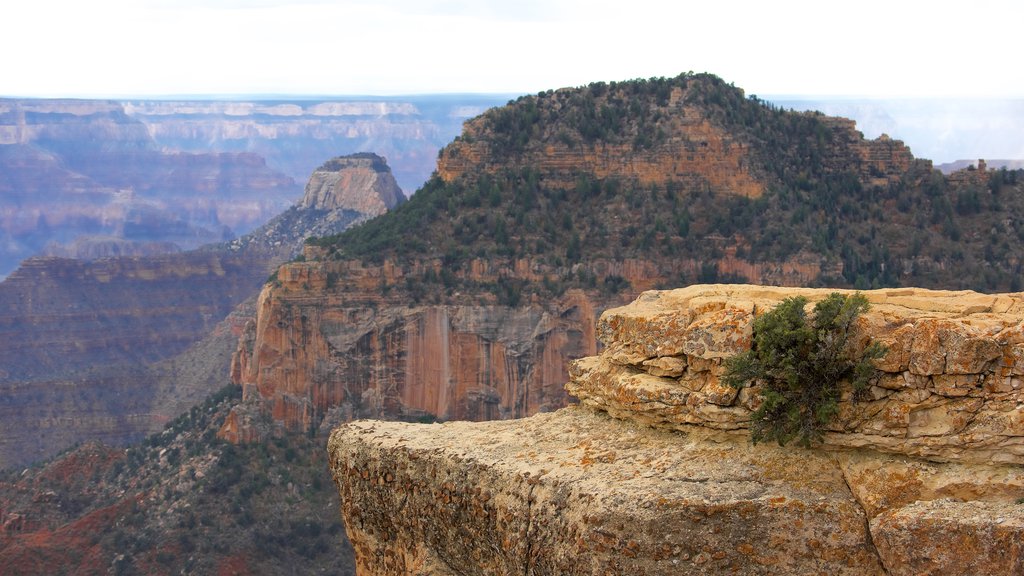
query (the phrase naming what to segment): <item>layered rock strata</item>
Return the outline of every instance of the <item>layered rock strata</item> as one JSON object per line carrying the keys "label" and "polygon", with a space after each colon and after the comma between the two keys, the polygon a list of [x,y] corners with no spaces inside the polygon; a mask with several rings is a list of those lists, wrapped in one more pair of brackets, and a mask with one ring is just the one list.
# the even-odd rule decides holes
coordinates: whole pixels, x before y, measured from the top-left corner
{"label": "layered rock strata", "polygon": [[335,234],[354,223],[380,214],[404,200],[383,158],[363,154],[331,160],[311,176],[305,200],[250,234],[228,243],[171,255],[107,258],[87,262],[55,257],[29,259],[0,285],[0,424],[0,468],[25,464],[87,439],[99,439],[119,446],[159,429],[164,423],[225,384],[230,358],[246,320],[221,321],[248,298],[251,310],[261,286],[276,266],[297,254],[309,234]]}
{"label": "layered rock strata", "polygon": [[[1018,294],[995,295],[914,289],[864,291],[872,308],[858,319],[851,339],[862,348],[869,340],[883,343],[888,352],[877,364],[880,373],[867,401],[855,403],[845,397],[825,439],[826,446],[859,447],[938,460],[1024,464],[1024,297]],[[685,431],[692,425],[743,435],[758,401],[757,387],[738,391],[721,384],[722,360],[750,347],[753,319],[788,296],[803,295],[812,303],[827,296],[832,290],[717,285],[645,293],[632,304],[604,312],[597,333],[607,347],[600,356],[578,360],[571,368],[567,389],[583,403],[649,425]]]}
{"label": "layered rock strata", "polygon": [[[502,124],[503,109],[494,109],[466,123],[462,136],[440,151],[436,173],[448,183],[468,173],[498,173],[509,168],[529,167],[543,173],[551,185],[572,186],[579,173],[589,173],[598,178],[615,177],[634,179],[644,185],[663,186],[671,182],[702,181],[717,191],[753,198],[761,196],[768,180],[757,156],[757,147],[733,131],[724,128],[707,105],[695,103],[694,93],[706,89],[700,81],[682,87],[674,86],[651,114],[657,127],[649,145],[637,145],[645,138],[642,126],[619,137],[577,140],[563,132],[564,127],[552,120],[538,130],[531,140],[513,154],[504,154],[495,149],[496,143],[491,132],[496,124]],[[851,171],[870,184],[883,186],[898,181],[914,161],[911,151],[904,143],[884,135],[874,140],[865,140],[852,119],[828,117],[811,113],[820,120],[830,142],[827,156],[820,159],[826,168],[836,172]],[[579,106],[575,90],[568,89],[546,94],[554,110]],[[614,91],[607,91],[593,98],[588,104],[595,110],[614,104]]]}
{"label": "layered rock strata", "polygon": [[303,198],[299,203],[300,208],[332,211],[339,210],[352,210],[371,217],[380,215],[405,201],[405,197],[383,158],[373,153],[360,153],[332,159],[314,171],[306,185]]}
{"label": "layered rock strata", "polygon": [[[373,301],[335,293],[327,289],[330,279],[318,262],[281,267],[275,285],[267,286],[259,298],[257,320],[244,331],[232,364],[232,379],[243,387],[243,396],[285,429],[302,432],[355,417],[420,418],[479,420],[520,417],[565,406],[564,359],[595,353],[595,312],[589,298],[581,291],[571,291],[557,301],[546,305],[536,303],[515,308],[497,305],[384,307]],[[233,441],[253,437],[253,432],[225,428],[222,436]],[[374,269],[366,293],[375,294],[381,280]]]}
{"label": "layered rock strata", "polygon": [[[788,296],[803,295],[813,302],[832,291],[742,286],[696,286],[681,290],[646,293],[633,304],[604,313],[597,331],[607,347],[599,357],[577,361],[569,388],[582,404],[513,422],[420,425],[365,421],[342,426],[332,434],[329,450],[349,536],[357,552],[358,574],[890,574],[1012,574],[1024,569],[1024,470],[1019,453],[1021,415],[1014,357],[1024,311],[1020,295],[989,295],[908,289],[865,292],[874,307],[856,325],[855,347],[877,339],[889,345],[873,400],[856,404],[845,399],[840,417],[822,448],[809,450],[750,444],[744,432],[757,390],[734,391],[718,384],[722,359],[751,345],[751,319]],[[953,409],[968,400],[978,405],[970,417]]]}

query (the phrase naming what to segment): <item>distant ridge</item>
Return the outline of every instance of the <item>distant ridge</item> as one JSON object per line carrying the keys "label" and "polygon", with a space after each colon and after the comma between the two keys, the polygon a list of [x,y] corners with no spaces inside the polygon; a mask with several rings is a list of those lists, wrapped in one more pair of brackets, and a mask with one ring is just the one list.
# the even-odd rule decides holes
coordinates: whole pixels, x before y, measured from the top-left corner
{"label": "distant ridge", "polygon": [[[954,162],[939,164],[935,167],[944,174],[948,175],[956,171],[979,167],[979,160],[958,160]],[[1024,169],[1024,160],[992,159],[984,159],[988,169],[998,170],[1000,169],[1015,170],[1019,170]]]}

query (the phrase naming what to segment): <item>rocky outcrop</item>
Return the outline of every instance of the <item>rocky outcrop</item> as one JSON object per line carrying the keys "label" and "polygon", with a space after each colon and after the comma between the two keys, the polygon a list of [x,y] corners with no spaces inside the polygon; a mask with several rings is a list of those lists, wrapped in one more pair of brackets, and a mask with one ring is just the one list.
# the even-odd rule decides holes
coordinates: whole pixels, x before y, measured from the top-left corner
{"label": "rocky outcrop", "polygon": [[740,441],[714,443],[614,420],[582,406],[517,421],[474,424],[416,425],[366,421],[340,428],[331,438],[329,450],[349,536],[357,555],[358,575],[411,574],[805,574],[811,572],[855,575],[884,573],[864,534],[865,517],[827,454],[806,455],[773,448],[753,448]]}
{"label": "rocky outcrop", "polygon": [[[788,296],[801,294],[813,301],[832,291],[719,285],[646,293],[633,304],[604,313],[597,331],[607,346],[598,358],[577,361],[569,387],[582,404],[513,422],[420,425],[366,421],[339,427],[331,436],[329,452],[360,574],[592,574],[596,573],[695,574],[1006,574],[1024,571],[1024,469],[1015,448],[1022,434],[1013,356],[1024,312],[1021,296],[939,292],[912,289],[864,292],[874,306],[857,324],[856,347],[873,338],[888,344],[880,384],[913,381],[898,388],[877,386],[872,401],[845,404],[824,445],[812,450],[749,444],[744,432],[755,390],[738,394],[718,384],[722,359],[750,345],[750,320]],[[954,410],[963,401],[978,403],[978,412],[969,417]],[[1008,384],[1009,390],[984,384],[990,379]],[[878,421],[891,423],[884,433]]]}
{"label": "rocky outcrop", "polygon": [[[524,116],[512,117],[510,107],[493,109],[465,124],[463,135],[440,152],[436,174],[449,183],[471,172],[474,176],[527,167],[543,174],[549,187],[572,187],[581,172],[600,179],[611,177],[637,181],[642,186],[668,186],[683,183],[707,187],[724,194],[756,198],[772,183],[771,173],[780,167],[765,163],[761,146],[792,144],[767,142],[720,116],[718,97],[706,98],[707,78],[665,89],[647,110],[637,99],[626,123],[613,110],[623,96],[613,89],[592,84],[582,97],[579,90],[568,89],[544,93],[528,104]],[[915,160],[908,146],[885,135],[867,141],[852,120],[809,113],[804,116],[820,123],[818,138],[826,152],[813,160],[834,173],[853,172],[866,184],[883,187],[899,181]],[[510,125],[529,134],[529,139],[511,144],[494,136],[508,130]]]}
{"label": "rocky outcrop", "polygon": [[405,197],[391,173],[384,159],[374,153],[361,153],[330,160],[313,172],[306,186],[304,195],[299,204],[300,208],[329,211],[342,210],[355,211],[370,217],[381,215],[405,201]]}
{"label": "rocky outcrop", "polygon": [[[868,341],[882,342],[889,351],[877,364],[881,372],[868,401],[857,403],[845,398],[825,440],[826,446],[861,448],[948,461],[1024,464],[1024,392],[1021,379],[1024,368],[1024,298],[1017,294],[1001,295],[910,289],[864,291],[873,307],[859,319],[853,337],[861,347]],[[597,330],[606,347],[600,356],[580,360],[573,365],[567,389],[583,403],[649,425],[684,431],[694,425],[723,431],[744,433],[758,397],[756,388],[738,391],[721,384],[722,360],[750,347],[753,318],[790,295],[803,295],[813,302],[832,292],[828,290],[735,286],[693,286],[680,290],[646,293],[629,306],[606,311]]]}

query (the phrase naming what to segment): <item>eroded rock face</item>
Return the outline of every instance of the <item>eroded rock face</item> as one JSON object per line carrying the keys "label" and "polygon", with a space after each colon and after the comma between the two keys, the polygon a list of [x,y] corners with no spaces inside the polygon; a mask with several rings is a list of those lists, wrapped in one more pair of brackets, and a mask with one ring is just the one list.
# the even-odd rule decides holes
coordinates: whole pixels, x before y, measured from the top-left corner
{"label": "eroded rock face", "polygon": [[405,197],[387,166],[384,159],[372,153],[361,153],[333,159],[313,172],[306,186],[300,207],[318,210],[352,210],[370,217],[381,215],[404,201]]}
{"label": "eroded rock face", "polygon": [[336,430],[328,446],[349,535],[357,555],[357,573],[364,575],[426,574],[802,574],[815,573],[865,575],[884,573],[867,535],[865,517],[846,486],[842,474],[826,454],[788,451],[739,441],[713,442],[615,420],[582,406],[512,422],[454,423],[427,426],[384,422],[357,422]]}
{"label": "eroded rock face", "polygon": [[631,305],[606,311],[597,330],[606,347],[600,356],[575,362],[568,387],[582,405],[511,422],[429,425],[357,422],[336,429],[328,446],[350,539],[356,548],[360,574],[809,574],[1015,574],[1024,571],[1024,471],[1019,452],[1022,405],[1015,384],[1024,300],[1018,294],[1000,295],[908,289],[865,292],[873,307],[856,324],[855,347],[882,340],[890,351],[877,365],[885,373],[866,403],[843,402],[839,418],[822,447],[810,450],[749,444],[746,429],[757,391],[737,391],[721,384],[722,359],[751,345],[751,319],[789,296],[805,295],[812,303],[833,291],[716,285],[646,293]]}
{"label": "eroded rock face", "polygon": [[278,270],[278,286],[265,287],[259,302],[258,317],[241,339],[232,370],[233,380],[243,386],[244,399],[262,404],[263,410],[287,430],[302,431],[318,428],[324,419],[339,411],[351,417],[426,418],[481,420],[521,417],[562,407],[568,400],[563,388],[566,359],[594,353],[595,310],[586,294],[574,290],[549,305],[532,304],[516,307],[493,305],[431,305],[391,307],[350,299],[326,289],[329,280],[318,263],[289,265]]}
{"label": "eroded rock face", "polygon": [[[831,447],[858,447],[947,461],[1024,464],[1024,395],[1020,360],[1024,337],[1024,298],[1016,294],[1002,295],[910,289],[888,289],[863,292],[873,307],[858,320],[852,340],[858,348],[873,340],[885,344],[889,351],[876,365],[882,371],[868,401],[856,403],[845,397],[824,441]],[[813,304],[835,290],[716,285],[646,293],[630,305],[604,312],[597,331],[606,348],[600,356],[575,361],[567,388],[585,404],[653,426],[684,430],[693,425],[744,434],[757,401],[756,389],[736,391],[721,384],[724,358],[750,348],[753,319],[788,296],[803,295]],[[664,375],[654,366],[672,361],[685,366],[679,374]]]}

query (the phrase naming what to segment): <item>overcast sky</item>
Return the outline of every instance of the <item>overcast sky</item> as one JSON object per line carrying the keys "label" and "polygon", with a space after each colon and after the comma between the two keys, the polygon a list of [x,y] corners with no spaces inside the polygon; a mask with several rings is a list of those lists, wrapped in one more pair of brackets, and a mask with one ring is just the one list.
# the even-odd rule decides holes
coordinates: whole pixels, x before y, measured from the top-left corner
{"label": "overcast sky", "polygon": [[784,95],[1024,97],[1024,77],[1018,64],[1024,3],[1019,0],[925,1],[899,0],[816,1],[494,0],[304,0],[16,0],[0,7],[0,96],[107,96],[205,94],[373,95],[474,92],[527,93],[603,80],[675,75],[689,70],[712,72],[753,94]]}

